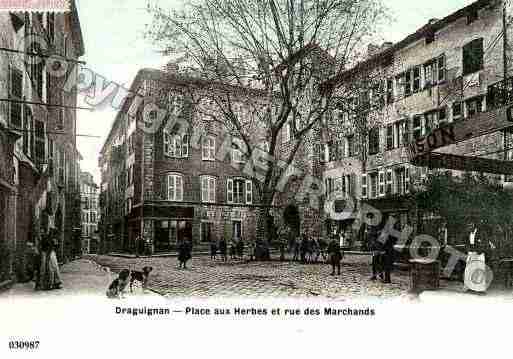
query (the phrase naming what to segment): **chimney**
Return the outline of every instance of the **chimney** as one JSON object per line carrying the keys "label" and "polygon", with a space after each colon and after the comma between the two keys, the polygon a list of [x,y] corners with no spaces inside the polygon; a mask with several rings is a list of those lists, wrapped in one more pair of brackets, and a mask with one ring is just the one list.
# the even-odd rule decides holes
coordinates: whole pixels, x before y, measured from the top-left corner
{"label": "chimney", "polygon": [[165,65],[164,64],[163,70],[170,73],[178,73],[180,69],[180,68],[178,64],[174,62],[170,62]]}
{"label": "chimney", "polygon": [[436,18],[432,18],[428,21],[428,25],[432,25],[440,20]]}
{"label": "chimney", "polygon": [[380,49],[378,45],[374,44],[370,43],[372,44],[368,44],[367,53],[367,57],[370,57],[374,55],[379,52]]}
{"label": "chimney", "polygon": [[381,51],[386,50],[391,47],[393,46],[393,42],[384,42],[381,47]]}

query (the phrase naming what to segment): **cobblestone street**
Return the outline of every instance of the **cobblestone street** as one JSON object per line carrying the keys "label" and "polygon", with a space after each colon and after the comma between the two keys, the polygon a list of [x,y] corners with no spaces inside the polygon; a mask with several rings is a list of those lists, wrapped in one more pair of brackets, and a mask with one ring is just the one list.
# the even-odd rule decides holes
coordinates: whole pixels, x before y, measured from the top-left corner
{"label": "cobblestone street", "polygon": [[331,267],[325,264],[311,264],[305,265],[289,262],[245,262],[232,260],[225,264],[218,260],[214,262],[207,256],[193,257],[186,270],[178,268],[177,259],[173,257],[135,258],[123,258],[108,256],[96,256],[90,257],[100,265],[109,267],[116,272],[124,268],[139,269],[146,265],[150,265],[154,268],[149,284],[150,289],[163,295],[173,297],[211,297],[233,296],[254,297],[303,297],[314,296],[335,299],[356,299],[360,297],[390,298],[404,295],[408,288],[408,272],[394,271],[391,284],[384,284],[378,281],[370,281],[370,257],[362,255],[349,255],[344,258],[342,265],[342,272],[340,276],[329,276]]}

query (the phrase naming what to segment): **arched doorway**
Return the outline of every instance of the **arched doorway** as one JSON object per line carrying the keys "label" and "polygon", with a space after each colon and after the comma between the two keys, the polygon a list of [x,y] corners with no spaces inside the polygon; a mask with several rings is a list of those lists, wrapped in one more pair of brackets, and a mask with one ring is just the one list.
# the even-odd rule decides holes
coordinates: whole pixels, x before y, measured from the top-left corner
{"label": "arched doorway", "polygon": [[301,226],[301,222],[298,208],[295,205],[291,204],[285,208],[283,215],[283,219],[285,224],[290,228],[291,228],[292,232],[295,236],[299,236]]}

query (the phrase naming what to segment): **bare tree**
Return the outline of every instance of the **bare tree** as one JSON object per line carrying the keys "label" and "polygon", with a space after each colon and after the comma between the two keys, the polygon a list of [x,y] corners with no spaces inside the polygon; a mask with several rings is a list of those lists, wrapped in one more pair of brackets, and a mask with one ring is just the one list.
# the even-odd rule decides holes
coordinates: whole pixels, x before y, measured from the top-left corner
{"label": "bare tree", "polygon": [[[210,81],[227,84],[224,90],[218,86],[216,91],[202,91],[200,96],[192,100],[197,108],[243,141],[247,156],[253,158],[252,154],[262,149],[278,161],[270,161],[267,168],[254,171],[254,182],[261,196],[262,212],[260,216],[265,224],[277,191],[277,187],[302,146],[312,139],[312,130],[328,123],[324,119],[332,115],[332,109],[348,107],[352,97],[346,94],[335,96],[334,87],[321,87],[326,80],[341,73],[362,57],[361,49],[376,33],[377,26],[386,18],[386,10],[380,0],[185,0],[178,9],[165,9],[149,1],[147,10],[154,16],[146,34],[168,55],[179,58]],[[292,137],[285,149],[282,139],[284,127],[289,125]],[[256,129],[264,133],[265,146],[261,146],[262,139],[255,140]],[[234,93],[233,86],[253,89]],[[198,105],[205,101],[210,105],[209,109]]]}

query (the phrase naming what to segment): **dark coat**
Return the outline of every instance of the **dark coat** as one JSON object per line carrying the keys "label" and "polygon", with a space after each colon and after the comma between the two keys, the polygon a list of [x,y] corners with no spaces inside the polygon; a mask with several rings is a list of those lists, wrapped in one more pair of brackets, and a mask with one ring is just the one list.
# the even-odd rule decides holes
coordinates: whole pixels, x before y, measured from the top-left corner
{"label": "dark coat", "polygon": [[328,246],[328,253],[332,262],[338,262],[342,259],[342,255],[340,245],[338,241],[334,239],[335,240],[330,241],[329,245]]}
{"label": "dark coat", "polygon": [[225,240],[223,238],[219,243],[219,248],[220,252],[222,255],[226,255],[227,251],[227,244]]}

